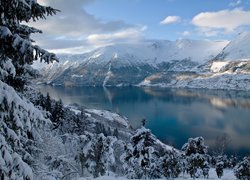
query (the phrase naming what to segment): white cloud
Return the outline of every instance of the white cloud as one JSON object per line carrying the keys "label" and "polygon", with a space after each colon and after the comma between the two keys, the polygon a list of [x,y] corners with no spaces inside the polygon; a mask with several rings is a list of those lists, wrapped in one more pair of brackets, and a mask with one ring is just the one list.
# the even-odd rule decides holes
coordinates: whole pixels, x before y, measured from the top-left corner
{"label": "white cloud", "polygon": [[219,35],[219,34],[224,32],[224,30],[217,30],[217,29],[200,27],[198,30],[200,34],[201,33],[203,35],[205,35],[207,37],[214,37],[218,35]]}
{"label": "white cloud", "polygon": [[54,52],[52,53],[61,54],[81,54],[85,52],[88,52],[94,49],[95,47],[93,46],[85,45],[83,46],[72,47],[64,48],[56,49],[52,49],[50,50]]}
{"label": "white cloud", "polygon": [[[29,24],[43,31],[43,35],[33,35],[32,38],[36,40],[38,44],[44,48],[49,50],[56,49],[59,51],[59,49],[68,50],[72,49],[76,49],[83,46],[89,46],[88,37],[92,34],[111,34],[119,32],[125,29],[138,29],[138,25],[129,24],[121,20],[115,20],[117,19],[107,21],[107,20],[96,17],[85,10],[86,6],[94,2],[96,0],[75,0],[71,1],[65,0],[58,0],[54,1],[48,0],[38,0],[38,2],[44,5],[48,5],[54,8],[61,10],[56,16],[49,17],[45,20],[40,20]],[[142,32],[141,30],[137,33]]]}
{"label": "white cloud", "polygon": [[170,24],[179,22],[181,19],[179,16],[168,16],[159,23],[161,24]]}
{"label": "white cloud", "polygon": [[219,33],[233,33],[239,28],[243,26],[247,26],[250,25],[250,11],[245,11],[241,9],[234,9],[232,10],[223,10],[216,12],[204,12],[200,13],[193,18],[192,20],[192,24],[198,27],[200,31],[206,35],[210,36],[214,36],[218,34]]}
{"label": "white cloud", "polygon": [[190,34],[190,32],[189,31],[185,31],[180,34],[183,36],[189,36]]}
{"label": "white cloud", "polygon": [[238,6],[243,2],[241,0],[237,0],[232,2],[228,5],[234,7]]}
{"label": "white cloud", "polygon": [[96,34],[92,34],[87,37],[88,43],[97,47],[109,45],[116,43],[120,43],[133,42],[140,40],[142,37],[142,32],[146,30],[147,28],[148,27],[144,26],[140,28],[129,28],[115,32],[116,33],[110,33]]}

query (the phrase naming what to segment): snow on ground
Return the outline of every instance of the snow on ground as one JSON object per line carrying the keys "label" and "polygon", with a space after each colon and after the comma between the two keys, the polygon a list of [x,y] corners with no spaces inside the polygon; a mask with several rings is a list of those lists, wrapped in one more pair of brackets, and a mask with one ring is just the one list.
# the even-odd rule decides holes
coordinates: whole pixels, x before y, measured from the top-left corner
{"label": "snow on ground", "polygon": [[210,70],[215,73],[216,73],[222,70],[228,63],[229,62],[223,61],[215,61],[217,62],[213,62],[211,67]]}
{"label": "snow on ground", "polygon": [[[224,170],[224,172],[222,178],[218,178],[216,174],[215,169],[210,169],[209,176],[209,178],[196,178],[196,180],[227,180],[236,180],[236,176],[235,178],[233,171],[230,169],[228,169]],[[123,177],[107,176],[102,176],[94,179],[97,180],[127,180],[127,178]],[[175,179],[178,180],[194,180],[187,174],[183,174],[185,175],[180,175],[180,177]],[[89,177],[85,177],[87,178],[80,178],[77,180],[90,180],[94,178]],[[159,180],[161,180],[160,178]]]}
{"label": "snow on ground", "polygon": [[86,112],[96,114],[105,118],[111,121],[115,121],[127,127],[129,127],[128,121],[123,117],[122,117],[119,115],[115,113],[113,113],[109,111],[105,110],[89,109],[85,109]]}
{"label": "snow on ground", "polygon": [[79,110],[75,110],[77,109],[70,108],[70,111],[74,112],[76,115],[81,113],[81,111]]}

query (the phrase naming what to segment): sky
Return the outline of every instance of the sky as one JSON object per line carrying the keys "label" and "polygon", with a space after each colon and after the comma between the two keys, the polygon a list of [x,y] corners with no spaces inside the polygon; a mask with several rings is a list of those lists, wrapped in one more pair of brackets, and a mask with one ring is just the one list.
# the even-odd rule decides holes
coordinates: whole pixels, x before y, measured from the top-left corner
{"label": "sky", "polygon": [[154,39],[170,40],[174,41],[178,39],[199,39],[222,40],[231,40],[240,33],[246,31],[250,31],[250,0],[70,0],[37,0],[43,5],[49,5],[61,11],[56,15],[41,21],[31,22],[31,25],[42,30],[43,34],[35,35],[31,37],[42,47],[56,53],[83,53],[99,47],[120,43],[133,43],[147,39]]}

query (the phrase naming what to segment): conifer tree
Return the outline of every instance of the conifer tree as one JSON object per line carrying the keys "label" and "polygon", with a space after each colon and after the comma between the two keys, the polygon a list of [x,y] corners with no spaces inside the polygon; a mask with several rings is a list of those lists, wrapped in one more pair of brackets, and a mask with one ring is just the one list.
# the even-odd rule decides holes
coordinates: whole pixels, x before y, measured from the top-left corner
{"label": "conifer tree", "polygon": [[45,123],[49,122],[37,108],[24,97],[22,97],[14,90],[22,91],[30,77],[34,76],[35,72],[30,66],[34,60],[39,60],[48,63],[58,59],[55,55],[44,50],[38,46],[32,44],[33,40],[29,37],[33,33],[41,33],[41,31],[32,27],[22,24],[24,22],[28,22],[31,20],[36,20],[45,18],[46,16],[55,14],[58,10],[38,4],[36,0],[0,0],[0,95],[0,167],[0,179],[24,179],[28,180],[33,179],[32,164],[36,160],[33,155],[39,151],[37,146],[41,138],[38,131]]}
{"label": "conifer tree", "polygon": [[140,179],[143,178],[157,178],[161,177],[160,172],[160,167],[159,169],[160,164],[158,162],[159,157],[159,153],[154,147],[156,143],[156,137],[151,133],[149,129],[147,129],[143,126],[139,129],[137,129],[136,133],[131,138],[131,144],[126,145],[125,148],[125,152],[122,156],[122,160],[124,161],[124,168],[129,179],[130,178],[136,178]]}
{"label": "conifer tree", "polygon": [[64,118],[64,110],[62,101],[60,98],[60,100],[56,102],[54,108],[52,112],[52,117],[51,119],[55,126],[55,128],[58,128],[62,122],[62,121]]}
{"label": "conifer tree", "polygon": [[116,140],[117,139],[111,136],[105,137],[102,133],[100,134],[95,134],[91,136],[88,141],[83,147],[78,155],[76,159],[80,162],[82,171],[83,173],[83,169],[85,169],[91,174],[95,177],[101,176],[106,174],[109,175],[109,171],[111,166],[114,164],[115,160],[113,152],[113,145]]}
{"label": "conifer tree", "polygon": [[224,157],[221,156],[217,157],[215,169],[216,169],[216,173],[219,179],[220,178],[221,178],[223,174],[224,165],[223,158]]}
{"label": "conifer tree", "polygon": [[182,149],[187,157],[188,167],[188,171],[191,177],[194,178],[202,176],[202,175],[206,177],[208,176],[209,166],[207,160],[208,162],[207,148],[208,150],[207,146],[205,146],[203,137],[197,137],[195,138],[189,138],[189,139],[187,143],[183,145]]}
{"label": "conifer tree", "polygon": [[34,75],[34,71],[30,66],[34,60],[38,60],[43,61],[47,63],[52,62],[55,60],[57,61],[55,54],[46,51],[42,49],[38,46],[32,44],[33,41],[30,37],[31,34],[36,33],[41,33],[41,30],[22,24],[24,22],[28,22],[31,20],[45,19],[44,18],[49,15],[53,15],[58,11],[50,7],[43,6],[37,3],[36,0],[0,0],[0,12],[1,16],[0,21],[0,56],[1,80],[7,83],[16,89],[21,90],[23,89],[25,84],[27,81],[27,76],[31,76]]}
{"label": "conifer tree", "polygon": [[52,112],[51,111],[51,99],[49,93],[47,93],[45,103],[45,107],[46,111]]}
{"label": "conifer tree", "polygon": [[162,174],[167,178],[177,178],[181,172],[182,169],[181,165],[182,165],[180,161],[180,157],[177,152],[174,151],[176,150],[172,150],[170,151],[166,151],[164,156],[162,157],[161,158],[161,164]]}
{"label": "conifer tree", "polygon": [[237,164],[234,169],[234,173],[237,178],[241,180],[249,180],[250,178],[250,161],[249,157],[244,157],[242,161]]}

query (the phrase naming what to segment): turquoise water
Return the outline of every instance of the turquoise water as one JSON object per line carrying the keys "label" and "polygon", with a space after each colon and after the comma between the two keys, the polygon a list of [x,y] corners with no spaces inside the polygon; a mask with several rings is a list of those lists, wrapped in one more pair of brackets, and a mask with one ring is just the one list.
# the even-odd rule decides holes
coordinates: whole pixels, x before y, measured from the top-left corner
{"label": "turquoise water", "polygon": [[145,118],[147,121],[146,126],[162,141],[170,144],[178,148],[182,147],[189,137],[203,136],[210,147],[214,146],[216,137],[225,134],[231,138],[231,141],[226,152],[241,155],[250,154],[250,92],[235,91],[201,90],[175,89],[148,88],[130,87],[105,88],[101,87],[67,87],[39,86],[38,89],[45,94],[48,92],[54,99],[60,99],[67,104],[77,103],[90,108],[100,108],[114,111],[127,117],[134,128],[138,127],[141,123],[141,119]]}

